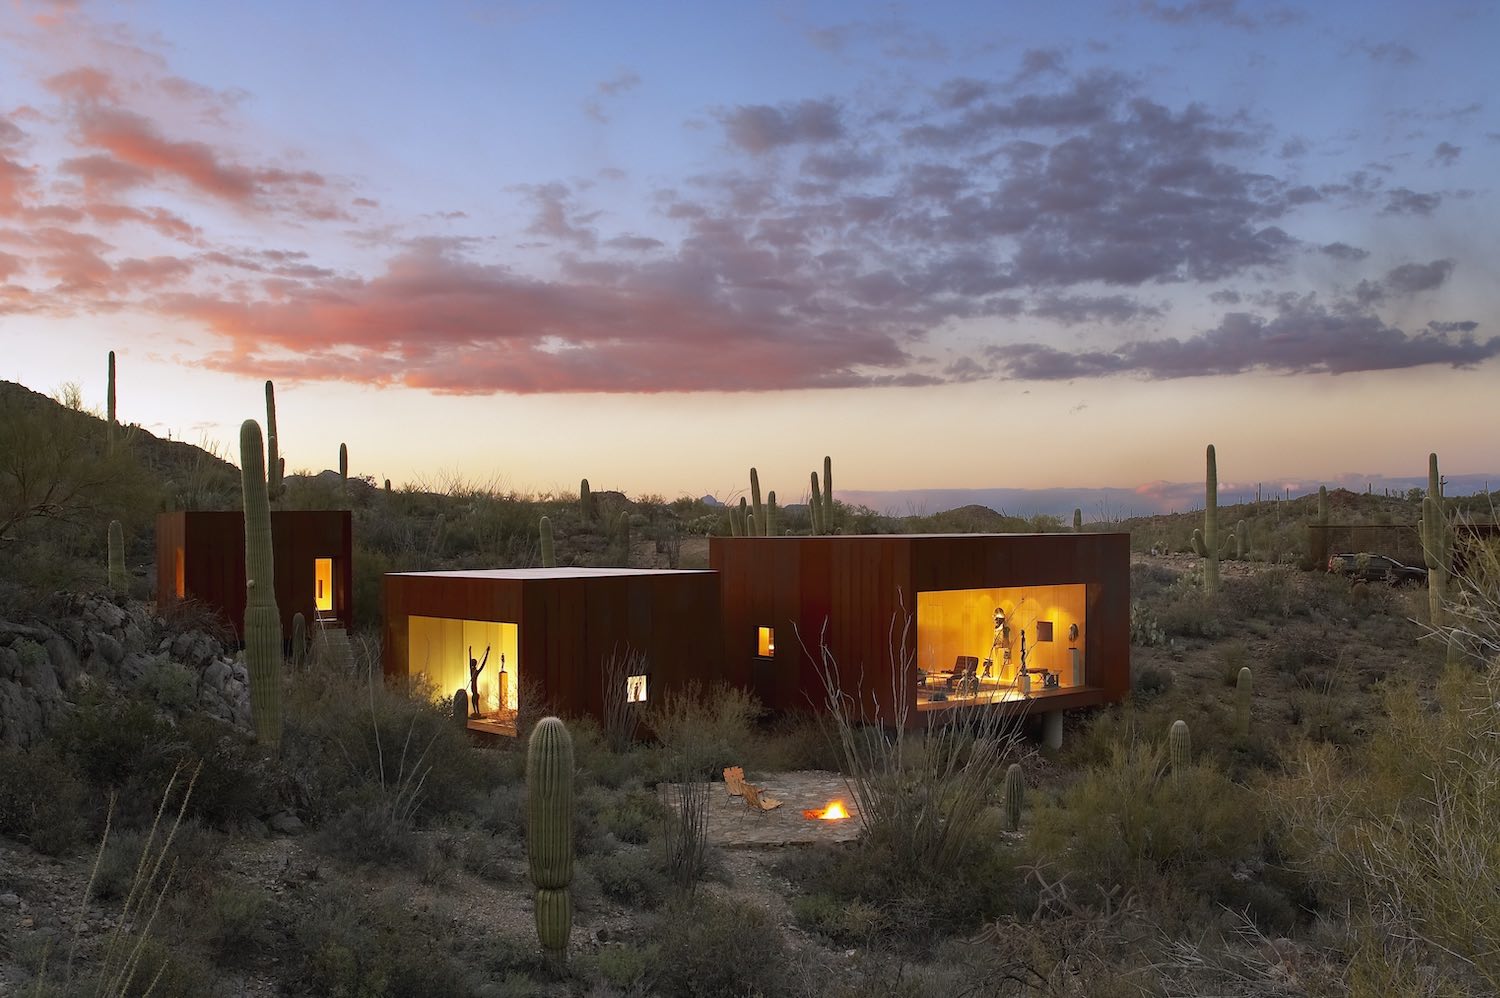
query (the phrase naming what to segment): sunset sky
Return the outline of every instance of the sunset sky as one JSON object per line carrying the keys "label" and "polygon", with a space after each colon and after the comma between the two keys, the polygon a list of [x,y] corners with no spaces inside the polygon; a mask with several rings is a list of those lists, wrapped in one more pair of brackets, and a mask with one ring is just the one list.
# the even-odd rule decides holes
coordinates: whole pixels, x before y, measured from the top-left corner
{"label": "sunset sky", "polygon": [[1429,449],[1457,476],[1498,472],[1500,225],[1499,5],[1491,3],[1237,3],[1233,0],[970,3],[34,3],[0,0],[0,377],[48,393],[71,381],[102,408],[107,350],[119,353],[119,415],[160,435],[229,445],[244,417],[263,418],[263,379],[275,378],[288,470],[332,468],[347,441],[353,473],[402,482],[459,479],[525,491],[594,488],[729,497],[754,465],[785,503],[799,501],[824,453],[835,456],[837,486],[852,490],[1137,486],[1202,479],[1203,444],[1215,442],[1225,484],[1423,474]]}

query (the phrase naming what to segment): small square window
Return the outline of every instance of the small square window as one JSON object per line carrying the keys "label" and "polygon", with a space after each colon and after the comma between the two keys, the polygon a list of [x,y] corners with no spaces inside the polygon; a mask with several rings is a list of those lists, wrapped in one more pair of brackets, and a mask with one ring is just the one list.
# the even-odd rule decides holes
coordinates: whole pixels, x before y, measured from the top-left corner
{"label": "small square window", "polygon": [[646,675],[627,676],[626,683],[627,703],[642,703],[647,701],[648,692]]}
{"label": "small square window", "polygon": [[757,657],[773,657],[775,651],[774,628],[766,626],[760,626],[757,630]]}

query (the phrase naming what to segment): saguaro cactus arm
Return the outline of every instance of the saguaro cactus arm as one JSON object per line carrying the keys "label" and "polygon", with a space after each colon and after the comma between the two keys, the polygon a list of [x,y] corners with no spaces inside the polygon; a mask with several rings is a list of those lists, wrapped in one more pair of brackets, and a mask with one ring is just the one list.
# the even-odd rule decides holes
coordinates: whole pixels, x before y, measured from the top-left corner
{"label": "saguaro cactus arm", "polygon": [[246,552],[245,658],[250,681],[251,711],[258,740],[272,747],[279,747],[282,729],[281,696],[282,636],[274,589],[275,578],[270,517],[261,429],[255,420],[246,420],[241,427],[241,463]]}

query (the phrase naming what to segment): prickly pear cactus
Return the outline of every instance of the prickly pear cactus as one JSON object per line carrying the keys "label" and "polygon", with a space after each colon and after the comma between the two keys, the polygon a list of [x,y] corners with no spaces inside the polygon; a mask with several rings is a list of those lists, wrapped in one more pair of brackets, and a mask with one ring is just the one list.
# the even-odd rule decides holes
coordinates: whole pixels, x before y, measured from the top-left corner
{"label": "prickly pear cactus", "polygon": [[126,594],[128,587],[124,559],[123,529],[119,520],[111,520],[108,527],[108,587],[117,594]]}
{"label": "prickly pear cactus", "polygon": [[535,914],[538,937],[544,951],[556,958],[566,953],[572,918],[571,884],[574,864],[574,811],[573,790],[574,756],[572,739],[564,723],[556,717],[548,717],[539,722],[530,736],[526,770],[528,826],[527,849],[530,875],[535,891]]}
{"label": "prickly pear cactus", "polygon": [[1185,721],[1179,719],[1174,721],[1169,732],[1169,755],[1170,767],[1175,780],[1191,763],[1191,745],[1189,728]]}
{"label": "prickly pear cactus", "polygon": [[251,712],[258,740],[273,748],[279,747],[282,729],[281,697],[282,637],[279,613],[275,599],[271,525],[261,429],[255,420],[246,420],[241,427],[241,461],[246,550],[246,606],[244,615],[245,657],[250,683]]}
{"label": "prickly pear cactus", "polygon": [[549,517],[544,515],[540,520],[539,526],[541,563],[543,568],[557,568],[553,532]]}
{"label": "prickly pear cactus", "polygon": [[1004,828],[1009,831],[1016,831],[1019,827],[1024,795],[1024,783],[1022,769],[1019,763],[1013,763],[1008,768],[1004,779],[1003,790],[1003,806]]}
{"label": "prickly pear cactus", "polygon": [[1236,732],[1241,738],[1249,736],[1251,710],[1253,693],[1253,679],[1251,670],[1247,667],[1242,667],[1239,671],[1236,683]]}

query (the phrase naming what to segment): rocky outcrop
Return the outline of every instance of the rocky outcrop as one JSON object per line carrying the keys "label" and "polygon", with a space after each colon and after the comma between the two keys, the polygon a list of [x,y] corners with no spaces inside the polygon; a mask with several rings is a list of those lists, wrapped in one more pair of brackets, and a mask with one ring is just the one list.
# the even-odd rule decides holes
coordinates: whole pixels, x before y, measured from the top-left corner
{"label": "rocky outcrop", "polygon": [[200,631],[171,629],[147,604],[100,594],[59,595],[46,623],[15,623],[0,619],[0,745],[27,748],[41,739],[71,708],[83,690],[96,683],[149,693],[165,710],[176,713],[196,708],[233,725],[249,728],[248,677],[243,663],[215,636]]}

